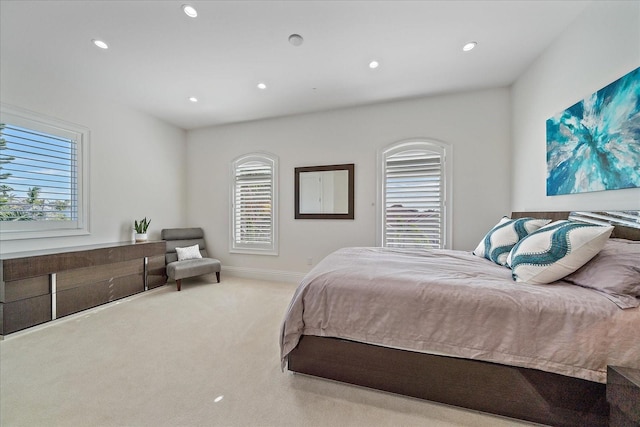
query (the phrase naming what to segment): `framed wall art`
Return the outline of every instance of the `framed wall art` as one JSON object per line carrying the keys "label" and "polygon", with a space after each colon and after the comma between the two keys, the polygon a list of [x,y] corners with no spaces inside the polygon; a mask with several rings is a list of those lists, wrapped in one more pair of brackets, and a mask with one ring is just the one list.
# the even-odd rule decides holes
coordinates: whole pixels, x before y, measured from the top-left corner
{"label": "framed wall art", "polygon": [[639,67],[549,119],[546,123],[547,146],[547,196],[640,187],[640,67]]}

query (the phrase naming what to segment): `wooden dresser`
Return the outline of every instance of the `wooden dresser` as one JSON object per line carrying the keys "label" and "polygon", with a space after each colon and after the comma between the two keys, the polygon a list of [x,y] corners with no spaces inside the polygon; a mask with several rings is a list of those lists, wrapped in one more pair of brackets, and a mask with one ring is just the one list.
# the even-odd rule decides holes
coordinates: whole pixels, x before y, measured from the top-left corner
{"label": "wooden dresser", "polygon": [[165,260],[166,242],[160,241],[141,243],[120,243],[18,253],[0,255],[0,335],[4,336],[23,329],[125,297],[162,285],[166,282]]}

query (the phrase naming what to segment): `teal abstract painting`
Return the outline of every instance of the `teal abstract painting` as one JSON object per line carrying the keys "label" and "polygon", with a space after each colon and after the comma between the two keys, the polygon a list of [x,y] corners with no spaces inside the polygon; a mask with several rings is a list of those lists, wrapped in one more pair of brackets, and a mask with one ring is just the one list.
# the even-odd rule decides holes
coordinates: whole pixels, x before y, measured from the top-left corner
{"label": "teal abstract painting", "polygon": [[639,67],[546,121],[547,149],[547,196],[640,187],[640,67]]}

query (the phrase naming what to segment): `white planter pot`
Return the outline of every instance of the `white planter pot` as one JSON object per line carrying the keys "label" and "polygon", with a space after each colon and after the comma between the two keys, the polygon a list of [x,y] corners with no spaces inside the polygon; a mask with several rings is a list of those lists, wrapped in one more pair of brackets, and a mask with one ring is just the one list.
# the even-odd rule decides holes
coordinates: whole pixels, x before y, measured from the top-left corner
{"label": "white planter pot", "polygon": [[135,236],[135,242],[146,242],[148,239],[147,233],[136,233]]}

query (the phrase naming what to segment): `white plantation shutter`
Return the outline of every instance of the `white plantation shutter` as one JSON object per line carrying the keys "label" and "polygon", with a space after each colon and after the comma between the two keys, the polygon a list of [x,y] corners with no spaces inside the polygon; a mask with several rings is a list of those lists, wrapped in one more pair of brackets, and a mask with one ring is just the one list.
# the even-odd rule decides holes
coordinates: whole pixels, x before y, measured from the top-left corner
{"label": "white plantation shutter", "polygon": [[382,213],[382,245],[386,247],[411,248],[445,248],[445,200],[445,157],[443,148],[437,144],[415,142],[410,144],[404,143],[393,147],[383,152]]}
{"label": "white plantation shutter", "polygon": [[12,240],[17,239],[88,234],[88,158],[89,130],[77,125],[3,104],[0,109],[0,229],[3,239]]}
{"label": "white plantation shutter", "polygon": [[244,245],[257,245],[270,244],[272,237],[272,185],[273,179],[271,166],[265,163],[255,161],[242,164],[236,169],[235,216],[235,242]]}
{"label": "white plantation shutter", "polygon": [[276,223],[276,191],[277,161],[274,157],[267,155],[247,155],[235,161],[233,169],[232,232],[232,251],[241,252],[274,254],[277,248]]}
{"label": "white plantation shutter", "polygon": [[71,221],[77,219],[77,165],[76,140],[66,137],[60,137],[4,123],[0,134],[6,143],[2,159],[10,159],[0,166],[1,177],[0,184],[11,188],[10,193],[14,196],[3,206],[12,208],[1,211],[0,220],[15,221]]}

